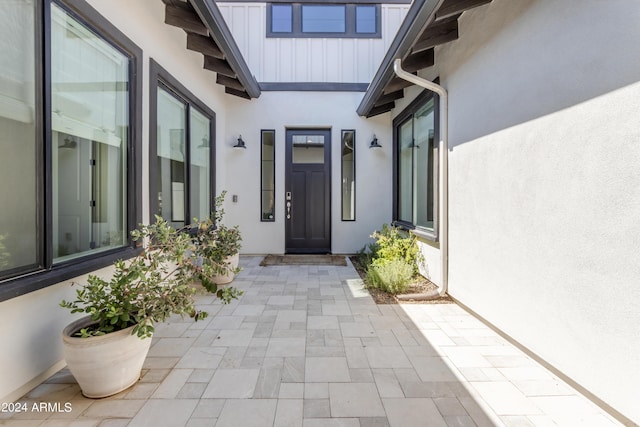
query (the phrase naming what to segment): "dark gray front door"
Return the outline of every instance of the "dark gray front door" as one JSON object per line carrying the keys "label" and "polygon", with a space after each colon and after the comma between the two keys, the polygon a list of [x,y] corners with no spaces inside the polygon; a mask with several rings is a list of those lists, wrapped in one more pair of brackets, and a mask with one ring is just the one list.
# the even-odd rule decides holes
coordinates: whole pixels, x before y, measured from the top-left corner
{"label": "dark gray front door", "polygon": [[285,190],[285,214],[286,228],[285,244],[287,253],[327,253],[331,251],[330,205],[330,178],[331,174],[330,153],[331,144],[330,137],[330,130],[290,129],[286,131],[286,167]]}

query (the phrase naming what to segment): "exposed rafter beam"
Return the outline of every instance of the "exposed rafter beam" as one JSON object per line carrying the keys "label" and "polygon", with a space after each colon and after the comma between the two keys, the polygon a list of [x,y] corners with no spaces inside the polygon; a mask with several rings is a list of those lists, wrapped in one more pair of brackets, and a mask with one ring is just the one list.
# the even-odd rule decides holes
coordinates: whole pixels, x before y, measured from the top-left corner
{"label": "exposed rafter beam", "polygon": [[400,99],[404,97],[404,90],[400,90],[381,96],[374,105],[374,107],[390,103],[398,99]]}
{"label": "exposed rafter beam", "polygon": [[215,58],[210,56],[204,55],[204,63],[203,67],[208,70],[216,72],[219,76],[221,74],[228,77],[235,78],[236,74],[227,62],[223,60]]}
{"label": "exposed rafter beam", "polygon": [[216,83],[220,84],[228,88],[234,89],[240,91],[244,91],[245,89],[239,80],[219,74],[218,74],[216,78]]}
{"label": "exposed rafter beam", "polygon": [[493,0],[444,0],[444,1],[436,13],[436,20],[441,20],[463,12],[470,9],[489,3]]}
{"label": "exposed rafter beam", "polygon": [[435,56],[434,49],[432,48],[427,50],[426,50],[412,54],[406,57],[403,62],[403,67],[405,71],[410,72],[416,72],[422,69],[430,67],[434,65],[435,61]]}
{"label": "exposed rafter beam", "polygon": [[412,49],[412,53],[420,52],[457,39],[458,37],[458,23],[457,19],[460,15],[453,15],[453,16],[442,21],[432,24],[423,32],[414,45]]}
{"label": "exposed rafter beam", "polygon": [[237,96],[243,98],[247,99],[251,99],[251,98],[243,89],[242,91],[234,89],[229,87],[225,87],[225,93]]}
{"label": "exposed rafter beam", "polygon": [[188,32],[199,34],[204,36],[208,36],[208,31],[196,12],[189,4],[185,3],[180,4],[174,3],[174,4],[165,4],[165,22],[166,24],[181,28]]}
{"label": "exposed rafter beam", "polygon": [[[223,17],[214,0],[188,0],[202,21],[210,32],[212,37],[216,44],[225,54],[225,59],[242,86],[242,90],[246,92],[250,98],[258,98],[260,95],[260,88],[255,78],[251,73],[228,27],[225,22]],[[220,73],[217,77],[222,77]]]}
{"label": "exposed rafter beam", "polygon": [[395,78],[392,78],[384,89],[384,94],[388,94],[413,85],[413,84],[405,80],[401,79],[397,77],[393,77]]}
{"label": "exposed rafter beam", "polygon": [[371,117],[388,112],[395,108],[395,102],[392,102],[378,106],[373,107],[370,111],[366,116],[367,118]]}
{"label": "exposed rafter beam", "polygon": [[194,33],[187,33],[187,49],[202,53],[204,55],[220,59],[224,59],[224,54],[211,38],[206,36],[202,36]]}

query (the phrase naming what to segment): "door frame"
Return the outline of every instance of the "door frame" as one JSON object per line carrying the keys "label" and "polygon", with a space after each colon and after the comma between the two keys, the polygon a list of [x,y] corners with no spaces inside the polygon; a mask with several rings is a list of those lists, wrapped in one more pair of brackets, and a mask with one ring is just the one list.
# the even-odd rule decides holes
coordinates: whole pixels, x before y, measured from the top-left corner
{"label": "door frame", "polygon": [[[331,253],[332,245],[331,214],[331,179],[332,175],[331,148],[331,137],[332,129],[329,127],[315,127],[311,128],[297,127],[285,128],[285,189],[283,197],[284,202],[285,236],[285,253],[296,254]],[[324,225],[326,232],[326,246],[320,247],[315,247],[312,245],[305,247],[297,247],[292,244],[291,233],[291,223],[289,218],[287,218],[287,193],[292,192],[293,152],[293,135],[322,135],[325,137],[324,150],[324,187],[325,191],[324,204]],[[305,221],[305,227],[309,226]]]}

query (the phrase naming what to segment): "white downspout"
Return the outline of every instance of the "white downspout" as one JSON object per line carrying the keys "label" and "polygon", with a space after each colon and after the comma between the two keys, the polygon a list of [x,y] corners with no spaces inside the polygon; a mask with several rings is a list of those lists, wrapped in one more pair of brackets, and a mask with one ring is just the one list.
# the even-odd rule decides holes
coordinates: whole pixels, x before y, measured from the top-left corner
{"label": "white downspout", "polygon": [[409,73],[402,69],[401,63],[401,59],[394,59],[394,71],[398,77],[438,94],[440,98],[440,128],[439,161],[440,165],[439,170],[441,202],[439,208],[440,232],[439,236],[441,256],[442,282],[439,291],[439,296],[444,296],[448,290],[448,95],[446,90],[442,86]]}

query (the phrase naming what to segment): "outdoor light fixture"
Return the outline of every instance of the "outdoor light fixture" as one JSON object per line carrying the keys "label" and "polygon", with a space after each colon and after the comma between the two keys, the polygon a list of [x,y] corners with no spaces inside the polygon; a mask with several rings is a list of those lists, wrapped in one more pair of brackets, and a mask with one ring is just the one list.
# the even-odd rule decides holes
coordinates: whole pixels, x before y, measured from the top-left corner
{"label": "outdoor light fixture", "polygon": [[67,138],[65,138],[63,144],[58,146],[59,149],[67,149],[67,148],[71,149],[75,149],[77,146],[77,142],[74,140]]}
{"label": "outdoor light fixture", "polygon": [[238,140],[237,138],[237,143],[232,147],[235,149],[246,149],[246,146],[244,141],[243,140],[241,135],[240,134]]}
{"label": "outdoor light fixture", "polygon": [[207,137],[203,137],[201,141],[201,143],[197,148],[201,149],[205,149],[210,148],[209,142],[209,138]]}
{"label": "outdoor light fixture", "polygon": [[382,147],[378,142],[378,140],[375,134],[373,135],[373,139],[371,142],[369,146],[370,149],[375,149],[382,148]]}

